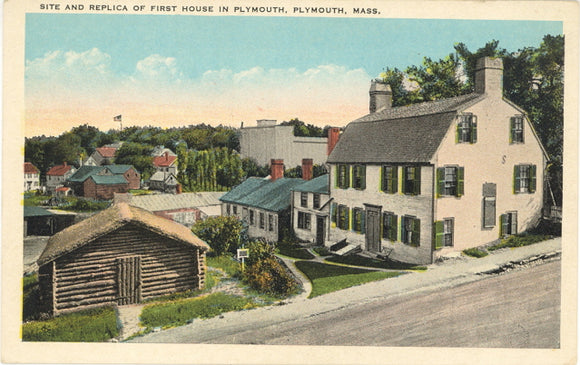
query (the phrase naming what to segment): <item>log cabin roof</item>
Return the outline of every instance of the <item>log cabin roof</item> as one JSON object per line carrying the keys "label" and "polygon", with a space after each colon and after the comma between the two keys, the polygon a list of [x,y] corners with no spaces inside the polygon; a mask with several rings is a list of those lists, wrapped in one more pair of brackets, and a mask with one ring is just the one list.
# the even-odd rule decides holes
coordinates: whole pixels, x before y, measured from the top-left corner
{"label": "log cabin roof", "polygon": [[186,227],[173,221],[157,216],[146,210],[125,203],[119,202],[87,219],[67,228],[51,237],[37,262],[40,267],[89,243],[128,224],[132,224],[172,240],[204,250],[209,250],[209,246]]}

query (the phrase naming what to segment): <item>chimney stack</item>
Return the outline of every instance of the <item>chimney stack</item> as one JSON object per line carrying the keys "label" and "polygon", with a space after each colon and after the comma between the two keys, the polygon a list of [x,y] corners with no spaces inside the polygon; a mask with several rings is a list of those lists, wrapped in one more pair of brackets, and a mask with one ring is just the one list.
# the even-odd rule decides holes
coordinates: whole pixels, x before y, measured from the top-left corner
{"label": "chimney stack", "polygon": [[166,151],[165,154],[165,161],[168,161],[169,160],[168,156],[169,157],[168,151]]}
{"label": "chimney stack", "polygon": [[390,108],[392,105],[392,91],[390,85],[376,80],[372,80],[369,92],[370,97],[369,112],[374,113],[383,109]]}
{"label": "chimney stack", "polygon": [[313,171],[313,159],[302,159],[302,176],[303,180],[308,181],[312,179]]}
{"label": "chimney stack", "polygon": [[339,139],[340,135],[340,128],[336,127],[333,127],[328,130],[327,143],[327,155],[330,155],[335,146]]}
{"label": "chimney stack", "polygon": [[63,163],[63,166],[67,167],[65,166],[67,166],[67,162],[65,160]]}
{"label": "chimney stack", "polygon": [[271,159],[271,172],[270,176],[271,178],[271,182],[273,182],[281,178],[283,178],[284,174],[284,164],[282,159]]}
{"label": "chimney stack", "polygon": [[503,94],[503,62],[501,58],[484,57],[477,60],[475,72],[475,92],[482,94],[484,93],[489,95],[502,96]]}

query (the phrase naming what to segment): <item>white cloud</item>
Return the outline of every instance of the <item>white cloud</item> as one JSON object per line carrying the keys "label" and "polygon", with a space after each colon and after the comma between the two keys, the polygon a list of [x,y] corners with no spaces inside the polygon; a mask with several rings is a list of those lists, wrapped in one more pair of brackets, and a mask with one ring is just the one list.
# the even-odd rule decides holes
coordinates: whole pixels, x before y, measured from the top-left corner
{"label": "white cloud", "polygon": [[166,57],[156,54],[154,54],[144,59],[137,62],[135,77],[138,79],[142,79],[164,83],[175,81],[179,81],[183,76],[181,72],[179,71],[176,58],[170,57]]}

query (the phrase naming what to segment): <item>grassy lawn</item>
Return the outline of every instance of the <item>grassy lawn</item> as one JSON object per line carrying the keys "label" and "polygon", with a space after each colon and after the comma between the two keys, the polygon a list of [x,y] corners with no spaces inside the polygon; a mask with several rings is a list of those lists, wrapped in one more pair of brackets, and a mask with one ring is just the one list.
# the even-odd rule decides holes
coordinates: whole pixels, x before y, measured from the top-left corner
{"label": "grassy lawn", "polygon": [[313,248],[313,251],[317,253],[318,255],[323,256],[328,256],[332,255],[332,252],[326,247],[322,246],[318,246]]}
{"label": "grassy lawn", "polygon": [[381,260],[373,259],[357,255],[350,255],[346,256],[334,256],[324,259],[330,262],[343,264],[357,266],[376,268],[399,270],[425,270],[428,269],[424,266],[417,266],[410,264],[403,263],[391,260]]}
{"label": "grassy lawn", "polygon": [[502,239],[500,243],[494,245],[487,248],[488,251],[492,251],[504,248],[511,247],[520,247],[530,245],[539,242],[547,240],[554,237],[550,235],[544,235],[522,234],[510,236],[508,238]]}
{"label": "grassy lawn", "polygon": [[221,293],[215,293],[210,295],[198,298],[185,299],[167,303],[149,305],[144,308],[140,316],[142,326],[147,327],[146,331],[156,327],[161,327],[166,328],[184,325],[189,321],[195,318],[211,318],[225,312],[235,311],[257,307],[252,300],[244,297],[234,296]]}
{"label": "grassy lawn", "polygon": [[233,277],[239,277],[241,269],[241,264],[229,256],[225,255],[223,256],[206,256],[206,262],[207,266],[220,269],[224,271],[228,276]]}
{"label": "grassy lawn", "polygon": [[31,322],[23,324],[22,329],[22,337],[23,341],[47,341],[70,342],[102,342],[118,336],[117,324],[115,310],[111,307],[104,307],[95,309],[88,310],[62,315],[49,320],[36,322]]}
{"label": "grassy lawn", "polygon": [[297,261],[295,266],[300,270],[308,277],[312,284],[312,291],[309,297],[310,298],[369,282],[397,276],[401,274],[397,272],[390,273],[386,272],[372,271],[347,267],[307,261]]}

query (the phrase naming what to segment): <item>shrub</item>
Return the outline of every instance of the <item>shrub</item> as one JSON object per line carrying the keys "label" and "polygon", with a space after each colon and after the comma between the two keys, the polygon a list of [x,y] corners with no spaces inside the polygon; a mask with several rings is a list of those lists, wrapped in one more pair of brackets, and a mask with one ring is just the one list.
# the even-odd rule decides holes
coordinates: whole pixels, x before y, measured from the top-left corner
{"label": "shrub", "polygon": [[314,256],[304,248],[298,245],[285,243],[280,243],[277,248],[279,253],[283,255],[297,259],[302,259],[309,260],[314,258]]}
{"label": "shrub", "polygon": [[235,253],[236,249],[243,243],[243,239],[245,228],[241,221],[232,216],[220,216],[216,217],[210,217],[205,220],[196,222],[192,228],[193,233],[208,244],[217,256],[223,255],[228,252],[232,252]]}
{"label": "shrub", "polygon": [[254,289],[264,293],[276,295],[288,295],[296,293],[298,289],[298,285],[294,279],[278,261],[273,257],[269,257],[258,261],[247,267],[243,274],[245,281]]}
{"label": "shrub", "polygon": [[275,249],[274,245],[272,245],[264,241],[258,241],[252,241],[248,242],[245,246],[249,251],[249,256],[246,260],[245,258],[245,262],[249,267],[260,261],[270,258],[274,256]]}
{"label": "shrub", "polygon": [[488,252],[481,250],[477,248],[471,248],[463,250],[463,252],[465,255],[473,257],[478,258],[484,257],[488,255]]}
{"label": "shrub", "polygon": [[108,208],[111,202],[105,201],[95,201],[84,199],[76,199],[70,206],[66,208],[68,210],[84,212],[89,212],[101,210]]}
{"label": "shrub", "polygon": [[505,239],[502,239],[500,243],[494,245],[489,247],[487,251],[492,251],[508,247],[518,247],[530,245],[538,242],[547,240],[553,238],[553,236],[547,235],[538,235],[522,233],[523,234],[513,235]]}
{"label": "shrub", "polygon": [[332,253],[327,247],[323,246],[318,246],[320,247],[314,247],[313,249],[318,255],[323,256],[328,256],[332,255]]}

